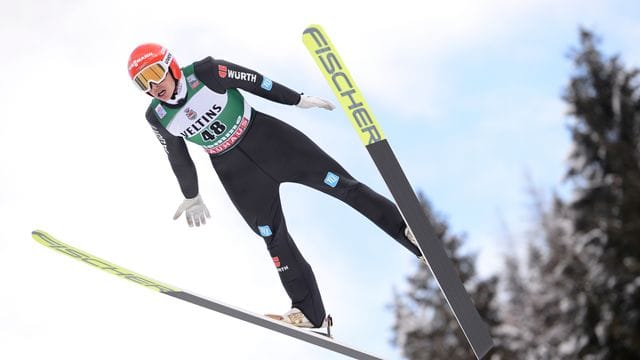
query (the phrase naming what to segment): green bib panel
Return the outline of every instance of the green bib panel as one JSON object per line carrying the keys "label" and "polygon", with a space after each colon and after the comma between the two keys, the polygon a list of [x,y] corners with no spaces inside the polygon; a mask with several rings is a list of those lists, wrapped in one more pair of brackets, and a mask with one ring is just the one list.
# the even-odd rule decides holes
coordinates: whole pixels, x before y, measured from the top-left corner
{"label": "green bib panel", "polygon": [[182,69],[187,85],[187,101],[181,108],[170,107],[156,99],[152,101],[151,106],[163,126],[172,134],[176,136],[181,136],[187,140],[202,146],[211,154],[220,154],[234,147],[247,129],[251,118],[251,107],[237,89],[229,89],[223,94],[212,91],[195,77],[193,64]]}

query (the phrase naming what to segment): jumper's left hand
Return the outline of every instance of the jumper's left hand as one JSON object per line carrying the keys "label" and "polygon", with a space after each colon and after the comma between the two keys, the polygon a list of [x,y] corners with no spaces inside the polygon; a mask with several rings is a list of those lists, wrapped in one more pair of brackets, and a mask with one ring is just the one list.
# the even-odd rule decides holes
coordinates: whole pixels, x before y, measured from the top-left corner
{"label": "jumper's left hand", "polygon": [[328,110],[332,110],[336,107],[332,103],[328,101],[315,96],[301,95],[300,101],[296,106],[303,108],[320,107]]}

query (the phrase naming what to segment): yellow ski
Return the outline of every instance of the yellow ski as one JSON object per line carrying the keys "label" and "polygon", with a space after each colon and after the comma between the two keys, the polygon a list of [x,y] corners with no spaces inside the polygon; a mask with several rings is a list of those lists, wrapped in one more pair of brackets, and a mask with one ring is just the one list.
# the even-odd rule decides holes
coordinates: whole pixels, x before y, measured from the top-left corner
{"label": "yellow ski", "polygon": [[214,300],[205,298],[160,282],[121,267],[66,244],[41,230],[34,230],[32,234],[33,239],[43,245],[82,262],[116,276],[133,282],[150,289],[217,312],[226,315],[269,329],[356,359],[381,360],[381,358],[340,343],[325,335],[308,330],[301,329],[283,322],[272,319],[266,316],[257,314]]}
{"label": "yellow ski", "polygon": [[493,344],[488,327],[475,308],[442,244],[436,236],[433,226],[426,216],[420,203],[402,169],[371,109],[367,104],[362,93],[351,76],[344,62],[324,30],[318,25],[310,25],[303,32],[303,42],[330,86],[377,167],[394,198],[405,221],[415,235],[422,253],[443,294],[478,359],[487,355],[492,348]]}

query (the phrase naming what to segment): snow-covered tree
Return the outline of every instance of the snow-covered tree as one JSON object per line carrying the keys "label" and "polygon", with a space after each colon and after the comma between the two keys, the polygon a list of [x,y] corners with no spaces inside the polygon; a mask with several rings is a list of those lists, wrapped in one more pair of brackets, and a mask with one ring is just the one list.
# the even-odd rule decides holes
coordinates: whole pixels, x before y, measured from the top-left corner
{"label": "snow-covered tree", "polygon": [[573,53],[576,70],[565,95],[574,120],[570,127],[574,145],[567,177],[575,184],[575,197],[570,203],[570,218],[574,225],[573,249],[578,259],[586,265],[585,294],[589,308],[585,309],[585,320],[581,325],[584,338],[576,353],[582,357],[590,356],[613,359],[640,358],[640,95],[637,69],[626,70],[617,56],[606,58],[597,48],[598,41],[591,32],[583,30],[581,34],[581,48]]}
{"label": "snow-covered tree", "polygon": [[[606,58],[597,48],[598,41],[591,32],[581,30],[581,48],[570,53],[575,65],[575,73],[571,78],[564,97],[569,106],[572,120],[569,127],[573,142],[567,174],[574,190],[571,198],[563,201],[556,196],[551,207],[537,201],[538,232],[531,238],[525,270],[515,259],[510,260],[517,272],[508,276],[506,280],[510,301],[505,308],[504,325],[509,350],[526,359],[640,359],[640,96],[637,79],[638,70],[625,70],[617,56]],[[542,199],[538,193],[533,199]]]}
{"label": "snow-covered tree", "polygon": [[[638,69],[625,69],[618,56],[606,57],[597,49],[598,41],[590,31],[580,30],[580,47],[570,52],[575,68],[563,97],[569,107],[571,120],[568,128],[573,141],[566,177],[573,191],[568,200],[554,194],[549,202],[540,192],[533,191],[535,218],[534,231],[529,234],[527,254],[524,260],[515,255],[508,256],[501,278],[501,293],[497,295],[497,279],[480,280],[475,273],[473,256],[459,254],[463,237],[450,234],[446,222],[433,216],[432,222],[481,314],[489,323],[497,348],[491,359],[640,359],[640,98]],[[470,351],[434,280],[423,266],[408,278],[409,289],[403,293],[395,293],[394,306],[396,317],[394,342],[402,348],[404,356],[409,359],[469,359]],[[431,208],[424,201],[426,213],[431,214]]]}

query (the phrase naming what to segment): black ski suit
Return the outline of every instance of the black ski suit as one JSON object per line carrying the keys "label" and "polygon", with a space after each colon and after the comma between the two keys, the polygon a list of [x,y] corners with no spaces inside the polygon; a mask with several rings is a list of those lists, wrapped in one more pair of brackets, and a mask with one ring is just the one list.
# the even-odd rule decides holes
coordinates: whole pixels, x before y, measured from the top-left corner
{"label": "black ski suit", "polygon": [[[392,202],[356,180],[338,163],[301,132],[280,120],[251,108],[248,125],[233,144],[222,152],[210,154],[211,162],[230,199],[253,231],[263,238],[285,289],[292,302],[292,307],[298,307],[316,327],[321,326],[326,315],[319,289],[311,267],[304,259],[287,230],[280,200],[279,185],[286,182],[302,184],[337,198],[360,212],[415,255],[420,256],[419,250],[404,237],[405,223],[396,207]],[[293,105],[300,101],[300,95],[292,90],[266,78],[254,71],[228,62],[208,57],[193,64],[193,75],[209,89],[218,94],[224,94],[230,89],[241,89],[279,103]],[[172,135],[158,117],[157,101],[148,108],[147,119],[165,149],[184,196],[191,199],[199,193],[196,171],[182,136]],[[170,111],[189,106],[189,93],[187,103],[174,106],[162,103],[166,110]]]}

